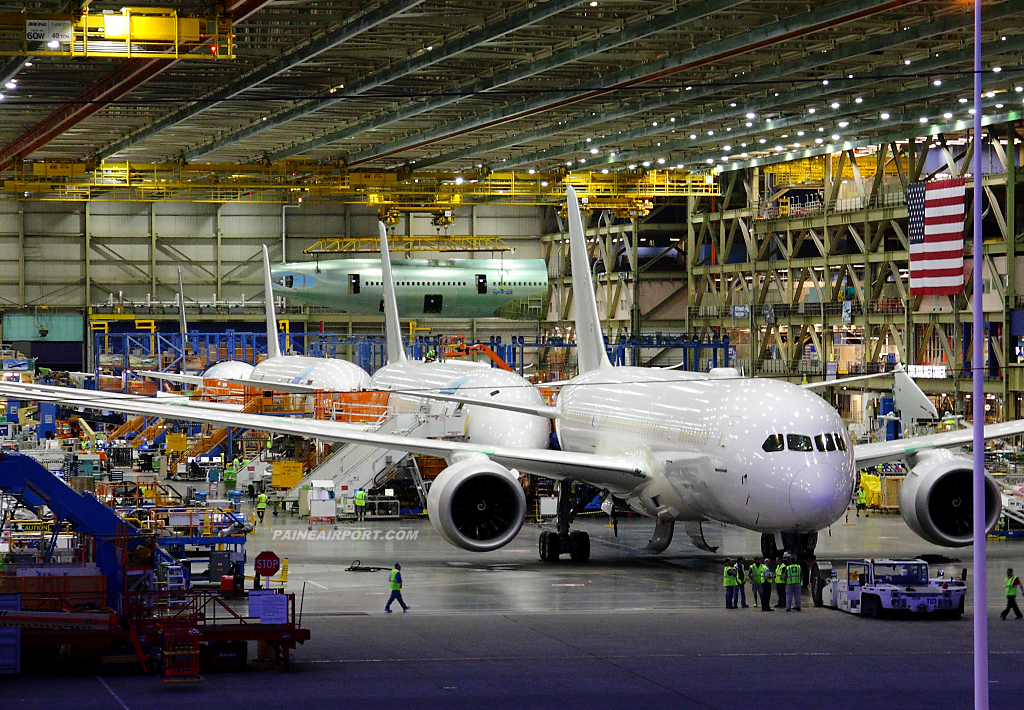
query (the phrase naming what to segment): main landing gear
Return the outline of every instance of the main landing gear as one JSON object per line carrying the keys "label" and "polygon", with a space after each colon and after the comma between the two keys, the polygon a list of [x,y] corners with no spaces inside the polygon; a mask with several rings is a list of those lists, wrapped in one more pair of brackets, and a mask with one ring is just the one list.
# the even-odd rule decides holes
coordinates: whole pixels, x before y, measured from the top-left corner
{"label": "main landing gear", "polygon": [[816,531],[811,533],[798,533],[762,534],[761,551],[763,556],[773,561],[787,554],[791,559],[795,558],[802,568],[802,586],[809,589],[814,606],[819,607],[823,605],[823,590],[827,582],[826,577],[814,555],[818,535]]}
{"label": "main landing gear", "polygon": [[542,561],[550,562],[557,561],[562,554],[568,553],[572,560],[578,562],[588,562],[590,555],[590,544],[589,535],[583,531],[570,531],[570,525],[575,516],[593,496],[593,491],[587,486],[569,481],[563,481],[558,484],[558,498],[557,531],[543,531],[539,538],[539,554]]}

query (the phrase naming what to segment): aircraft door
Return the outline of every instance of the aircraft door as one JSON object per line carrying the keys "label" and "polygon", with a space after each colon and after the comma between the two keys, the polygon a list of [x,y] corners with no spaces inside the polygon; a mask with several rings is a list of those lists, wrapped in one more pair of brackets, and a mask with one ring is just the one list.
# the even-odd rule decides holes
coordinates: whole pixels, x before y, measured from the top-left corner
{"label": "aircraft door", "polygon": [[443,307],[443,294],[424,294],[423,311],[424,314],[441,314]]}
{"label": "aircraft door", "polygon": [[358,295],[360,292],[360,274],[348,274],[348,294]]}
{"label": "aircraft door", "polygon": [[487,274],[476,274],[476,281],[477,293],[480,295],[486,295],[488,291]]}

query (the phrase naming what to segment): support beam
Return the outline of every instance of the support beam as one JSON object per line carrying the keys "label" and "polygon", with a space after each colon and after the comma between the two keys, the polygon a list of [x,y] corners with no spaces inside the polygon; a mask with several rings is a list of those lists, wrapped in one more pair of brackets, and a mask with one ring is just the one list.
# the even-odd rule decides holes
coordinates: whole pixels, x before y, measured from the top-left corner
{"label": "support beam", "polygon": [[394,0],[367,13],[361,13],[320,37],[298,47],[294,47],[282,56],[242,76],[196,102],[175,111],[131,135],[110,145],[97,153],[95,157],[102,160],[111,157],[148,138],[176,125],[296,67],[381,24],[421,4],[425,0]]}

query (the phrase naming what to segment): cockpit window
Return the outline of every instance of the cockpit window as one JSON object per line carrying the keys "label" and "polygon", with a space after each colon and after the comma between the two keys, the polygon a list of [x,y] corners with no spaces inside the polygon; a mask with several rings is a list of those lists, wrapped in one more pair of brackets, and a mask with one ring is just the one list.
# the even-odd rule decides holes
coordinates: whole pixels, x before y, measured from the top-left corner
{"label": "cockpit window", "polygon": [[836,443],[839,450],[844,452],[847,451],[846,443],[843,437],[840,433],[835,433],[835,439]]}
{"label": "cockpit window", "polygon": [[775,452],[784,450],[784,442],[783,435],[779,434],[772,434],[766,439],[762,445],[762,449],[766,452]]}
{"label": "cockpit window", "polygon": [[812,452],[813,450],[811,439],[809,436],[792,434],[787,434],[787,441],[788,449],[792,451],[805,452]]}
{"label": "cockpit window", "polygon": [[836,446],[833,437],[831,433],[824,434],[826,446],[827,451],[836,451]]}
{"label": "cockpit window", "polygon": [[825,444],[823,435],[819,435],[815,436],[814,439],[817,451],[822,452],[826,451]]}

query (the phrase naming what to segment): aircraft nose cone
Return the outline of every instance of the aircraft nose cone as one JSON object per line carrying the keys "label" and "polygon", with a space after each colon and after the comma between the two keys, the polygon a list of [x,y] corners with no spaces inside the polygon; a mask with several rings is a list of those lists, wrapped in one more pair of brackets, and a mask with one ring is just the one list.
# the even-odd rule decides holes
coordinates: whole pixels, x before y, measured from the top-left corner
{"label": "aircraft nose cone", "polygon": [[791,485],[790,504],[796,517],[799,528],[807,531],[820,529],[830,524],[839,517],[848,506],[851,495],[846,477],[832,465],[816,464],[804,468],[795,476]]}

